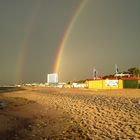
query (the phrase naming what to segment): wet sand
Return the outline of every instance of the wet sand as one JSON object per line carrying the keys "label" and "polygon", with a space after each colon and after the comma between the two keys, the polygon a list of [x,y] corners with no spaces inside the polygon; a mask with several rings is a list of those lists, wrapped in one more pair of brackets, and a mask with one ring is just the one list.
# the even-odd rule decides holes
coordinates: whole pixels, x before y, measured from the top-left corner
{"label": "wet sand", "polygon": [[37,88],[27,88],[24,90],[19,90],[12,93],[8,92],[0,94],[0,103],[5,103],[5,106],[0,105],[0,139],[3,140],[28,140],[36,140],[59,139],[74,139],[78,140],[85,139],[105,140],[112,139],[140,139],[140,89],[109,90],[92,90],[68,89],[46,88]]}

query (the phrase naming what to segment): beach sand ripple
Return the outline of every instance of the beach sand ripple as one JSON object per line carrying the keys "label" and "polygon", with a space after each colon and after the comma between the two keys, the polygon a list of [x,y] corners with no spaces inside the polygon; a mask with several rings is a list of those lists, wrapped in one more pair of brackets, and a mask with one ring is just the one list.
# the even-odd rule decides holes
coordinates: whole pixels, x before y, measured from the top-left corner
{"label": "beach sand ripple", "polygon": [[[88,93],[88,90],[83,91],[75,90],[69,90],[71,91],[56,89],[34,89],[32,90],[18,91],[18,93],[9,94],[8,96],[13,97],[18,97],[23,98],[34,101],[44,107],[42,114],[45,113],[43,118],[37,119],[36,118],[36,122],[28,128],[31,132],[32,138],[30,134],[30,139],[93,139],[97,140],[120,139],[140,139],[140,96],[126,97],[128,96],[115,96],[116,91],[110,95],[104,94],[100,94],[100,91],[97,92],[95,91]],[[127,91],[120,91],[123,92],[129,92]],[[140,91],[132,91],[135,92],[140,92]],[[42,136],[41,138],[37,136]],[[38,128],[38,131],[35,130]]]}

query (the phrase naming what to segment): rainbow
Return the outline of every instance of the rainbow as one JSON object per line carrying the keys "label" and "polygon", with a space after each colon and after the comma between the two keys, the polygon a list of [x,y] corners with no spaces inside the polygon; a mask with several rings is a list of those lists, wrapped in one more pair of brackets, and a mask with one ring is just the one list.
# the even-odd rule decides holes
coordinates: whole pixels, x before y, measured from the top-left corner
{"label": "rainbow", "polygon": [[[30,17],[31,17],[27,22],[25,29],[25,34],[22,41],[20,45],[19,45],[21,49],[20,50],[19,55],[18,53],[17,65],[18,69],[17,70],[17,77],[16,79],[17,83],[22,83],[23,77],[23,73],[25,66],[27,57],[28,49],[28,43],[30,39],[30,37],[32,33],[32,24],[35,22],[36,16],[38,13],[42,5],[43,4],[39,2],[33,10]],[[55,61],[53,67],[53,71],[54,73],[58,73],[60,66],[61,61],[64,48],[69,35],[74,25],[74,24],[76,21],[82,10],[86,4],[88,0],[81,0],[81,1],[74,13],[72,17],[68,23],[69,23],[66,28],[66,31],[64,33],[59,45]]]}
{"label": "rainbow", "polygon": [[81,2],[74,13],[74,14],[71,19],[66,29],[66,31],[65,31],[63,36],[59,47],[57,52],[58,52],[56,57],[53,69],[54,74],[55,73],[59,73],[59,70],[61,62],[62,56],[64,49],[66,43],[72,29],[74,25],[74,24],[79,16],[81,12],[85,6],[88,0],[82,0]]}
{"label": "rainbow", "polygon": [[17,77],[17,83],[22,83],[23,76],[23,72],[26,61],[27,57],[26,59],[27,55],[27,47],[26,42],[22,43],[24,44],[21,49],[21,54],[20,52],[18,57],[19,57],[17,64],[18,65],[18,69],[17,74],[18,72]]}
{"label": "rainbow", "polygon": [[30,29],[32,29],[31,24],[32,21],[30,21],[25,28],[26,30],[25,29],[26,35],[25,33],[22,43],[21,41],[20,50],[20,54],[19,52],[18,57],[17,61],[18,59],[17,66],[18,64],[18,69],[17,74],[18,72],[17,77],[17,83],[22,83],[23,76],[23,72],[24,70],[27,57],[28,49],[28,44],[32,30]]}
{"label": "rainbow", "polygon": [[26,61],[28,54],[27,56],[28,50],[28,43],[30,39],[30,37],[32,33],[32,26],[35,21],[37,15],[42,5],[42,3],[41,2],[37,2],[36,5],[30,14],[29,19],[28,19],[24,29],[25,29],[25,33],[22,41],[19,46],[20,46],[20,51],[18,55],[17,64],[18,70],[17,68],[17,73],[16,82],[18,83],[22,83],[23,77],[23,72],[25,67]]}

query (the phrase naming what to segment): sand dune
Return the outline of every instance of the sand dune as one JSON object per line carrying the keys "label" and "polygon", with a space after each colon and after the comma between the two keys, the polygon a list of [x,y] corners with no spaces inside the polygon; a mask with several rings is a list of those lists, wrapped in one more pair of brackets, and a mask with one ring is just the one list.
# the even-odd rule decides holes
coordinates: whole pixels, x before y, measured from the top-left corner
{"label": "sand dune", "polygon": [[[118,90],[112,90],[98,91],[73,89],[41,88],[29,88],[22,91],[17,91],[12,93],[4,94],[2,98],[9,98],[9,100],[17,98],[26,100],[31,101],[27,104],[25,101],[24,105],[20,105],[11,109],[7,110],[6,115],[11,119],[9,115],[18,117],[25,120],[29,121],[26,125],[19,130],[14,131],[14,135],[10,135],[13,139],[17,139],[20,137],[23,139],[39,139],[43,140],[48,139],[93,139],[98,140],[107,139],[140,139],[140,90],[136,89]],[[0,111],[0,117],[4,116],[4,112]],[[5,128],[5,132],[10,132]],[[10,127],[13,128],[12,124]],[[6,135],[2,135],[3,137]]]}

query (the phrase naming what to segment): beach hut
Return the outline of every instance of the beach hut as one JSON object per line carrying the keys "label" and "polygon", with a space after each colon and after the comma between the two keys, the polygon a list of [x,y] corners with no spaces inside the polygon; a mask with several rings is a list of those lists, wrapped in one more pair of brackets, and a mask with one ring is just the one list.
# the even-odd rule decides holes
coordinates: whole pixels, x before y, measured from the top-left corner
{"label": "beach hut", "polygon": [[117,78],[113,79],[104,79],[103,82],[103,89],[123,89],[123,81],[120,79],[115,79]]}
{"label": "beach hut", "polygon": [[131,77],[129,78],[121,78],[123,81],[123,88],[138,88],[139,87],[138,80],[140,79],[132,77]]}
{"label": "beach hut", "polygon": [[122,89],[123,87],[123,81],[120,79],[98,79],[100,80],[96,79],[98,80],[90,80],[86,81],[87,87],[90,89]]}
{"label": "beach hut", "polygon": [[112,79],[106,79],[88,80],[86,81],[87,87],[87,88],[92,89],[116,89],[131,88],[139,88],[139,84],[138,80],[139,80],[138,78],[130,77],[131,78],[127,78],[115,79],[116,78]]}

